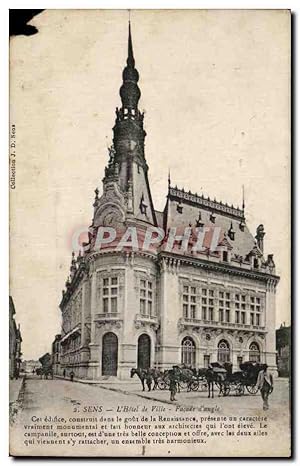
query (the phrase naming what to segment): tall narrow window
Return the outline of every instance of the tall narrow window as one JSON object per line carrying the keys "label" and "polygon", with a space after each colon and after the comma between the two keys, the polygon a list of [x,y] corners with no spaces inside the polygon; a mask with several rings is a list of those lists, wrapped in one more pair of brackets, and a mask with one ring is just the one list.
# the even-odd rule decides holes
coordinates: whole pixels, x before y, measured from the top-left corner
{"label": "tall narrow window", "polygon": [[153,289],[152,282],[148,280],[144,279],[140,279],[140,311],[141,315],[145,316],[149,316],[153,315]]}
{"label": "tall narrow window", "polygon": [[186,319],[196,319],[197,317],[197,312],[196,291],[196,287],[187,285],[184,285],[183,288],[182,302],[183,308],[183,317]]}
{"label": "tall narrow window", "polygon": [[106,277],[108,278],[103,278],[102,297],[103,313],[117,313],[118,311],[118,277]]}

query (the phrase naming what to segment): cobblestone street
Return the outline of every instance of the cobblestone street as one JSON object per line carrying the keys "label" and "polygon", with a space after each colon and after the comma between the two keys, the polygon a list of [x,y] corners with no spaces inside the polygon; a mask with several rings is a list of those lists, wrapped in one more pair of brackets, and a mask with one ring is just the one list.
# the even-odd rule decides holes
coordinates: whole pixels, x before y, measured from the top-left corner
{"label": "cobblestone street", "polygon": [[[274,391],[270,399],[270,409],[266,414],[262,409],[262,401],[260,395],[251,395],[219,397],[216,394],[214,399],[207,399],[207,392],[190,392],[182,391],[176,395],[177,401],[172,404],[169,399],[169,392],[161,390],[147,392],[143,392],[139,383],[135,382],[126,384],[122,382],[118,383],[90,384],[74,382],[60,379],[46,380],[31,377],[26,379],[23,406],[12,428],[16,434],[15,438],[24,438],[23,427],[36,419],[43,419],[47,416],[70,419],[74,416],[102,416],[114,416],[118,413],[120,423],[141,411],[149,413],[157,412],[167,416],[184,415],[200,412],[204,415],[211,415],[234,416],[245,420],[251,417],[268,415],[268,438],[259,439],[260,450],[259,454],[264,456],[264,448],[269,442],[278,447],[278,453],[273,446],[274,456],[282,451],[287,451],[289,423],[288,381],[284,379],[276,379]],[[244,454],[249,451],[249,443],[243,442],[245,449],[237,442],[236,456]],[[232,454],[232,442],[227,439],[220,450],[226,454]],[[88,453],[93,456],[101,456],[104,452],[99,448]],[[211,456],[208,450],[203,450],[203,456]],[[37,454],[44,454],[45,450],[37,448]],[[53,454],[58,455],[60,450],[56,448]],[[214,454],[221,456],[220,452],[215,449]],[[281,438],[281,443],[275,442],[276,438]],[[168,450],[169,454],[173,453],[172,449]],[[191,452],[192,456],[197,454]]]}

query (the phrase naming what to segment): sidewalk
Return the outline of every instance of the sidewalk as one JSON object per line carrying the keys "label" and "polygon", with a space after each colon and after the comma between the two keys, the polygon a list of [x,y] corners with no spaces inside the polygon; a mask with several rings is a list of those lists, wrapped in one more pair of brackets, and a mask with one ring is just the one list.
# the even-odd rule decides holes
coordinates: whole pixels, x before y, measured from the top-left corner
{"label": "sidewalk", "polygon": [[23,399],[25,387],[25,376],[22,376],[18,379],[9,380],[9,412],[10,424],[12,424],[15,420],[18,413],[22,406]]}
{"label": "sidewalk", "polygon": [[9,400],[10,404],[13,403],[18,402],[21,397],[22,397],[22,393],[25,381],[25,377],[21,376],[20,378],[11,380],[9,382]]}
{"label": "sidewalk", "polygon": [[[135,386],[133,385],[140,386],[141,386],[141,383],[137,381],[137,379],[118,380],[116,377],[108,377],[105,379],[98,379],[94,380],[88,379],[82,379],[74,377],[73,381],[85,384],[98,385],[120,386],[126,385]],[[54,379],[59,379],[67,381],[70,381],[70,377],[64,377],[60,375],[54,375]]]}

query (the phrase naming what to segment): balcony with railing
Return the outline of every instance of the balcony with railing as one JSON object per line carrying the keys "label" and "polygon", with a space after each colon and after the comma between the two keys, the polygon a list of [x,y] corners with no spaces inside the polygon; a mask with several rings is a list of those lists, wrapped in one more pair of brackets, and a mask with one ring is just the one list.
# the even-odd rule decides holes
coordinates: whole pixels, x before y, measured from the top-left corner
{"label": "balcony with railing", "polygon": [[249,324],[231,322],[203,320],[191,318],[184,318],[179,319],[179,324],[186,326],[196,327],[209,329],[210,328],[220,328],[226,330],[239,330],[256,331],[266,333],[266,330],[264,326],[253,325]]}
{"label": "balcony with railing", "polygon": [[159,325],[158,317],[155,315],[141,314],[141,313],[135,315],[135,319],[134,322],[136,327],[138,328],[147,324],[151,326],[156,329],[160,326]]}
{"label": "balcony with railing", "polygon": [[121,314],[119,313],[113,312],[109,313],[99,313],[95,314],[95,321],[103,322],[104,321],[117,321],[121,320]]}

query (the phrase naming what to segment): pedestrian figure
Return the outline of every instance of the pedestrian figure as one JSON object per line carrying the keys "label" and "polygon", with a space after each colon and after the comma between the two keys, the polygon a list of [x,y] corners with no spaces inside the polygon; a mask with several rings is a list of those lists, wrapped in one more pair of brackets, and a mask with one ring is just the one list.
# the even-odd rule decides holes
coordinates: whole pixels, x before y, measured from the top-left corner
{"label": "pedestrian figure", "polygon": [[63,376],[65,379],[66,375],[66,369],[64,369],[63,372]]}
{"label": "pedestrian figure", "polygon": [[269,406],[268,399],[273,390],[273,378],[272,374],[268,371],[268,367],[266,363],[258,374],[257,382],[257,386],[261,393],[261,395],[263,402],[263,410],[268,410]]}
{"label": "pedestrian figure", "polygon": [[173,368],[169,373],[169,383],[170,397],[170,401],[177,401],[175,398],[176,393],[177,389],[177,373],[176,366],[173,366]]}
{"label": "pedestrian figure", "polygon": [[73,371],[71,371],[70,374],[70,378],[71,382],[73,382],[74,376],[75,375]]}

